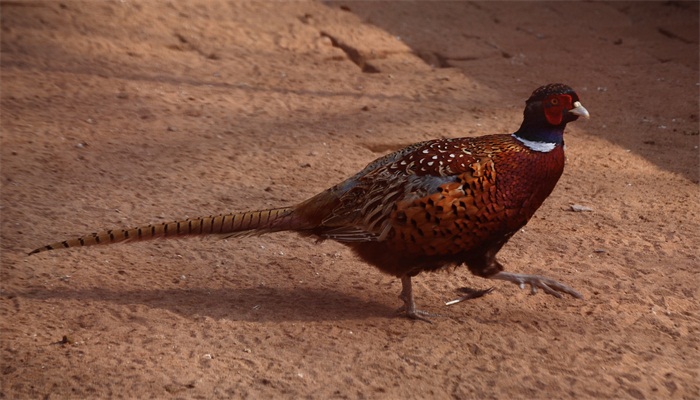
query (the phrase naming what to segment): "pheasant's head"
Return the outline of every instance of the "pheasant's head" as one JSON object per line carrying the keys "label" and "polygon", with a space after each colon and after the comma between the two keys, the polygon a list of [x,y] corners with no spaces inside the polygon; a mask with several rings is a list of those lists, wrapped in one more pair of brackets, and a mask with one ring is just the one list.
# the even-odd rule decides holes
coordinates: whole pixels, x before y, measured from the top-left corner
{"label": "pheasant's head", "polygon": [[527,101],[524,113],[524,118],[521,128],[516,132],[516,136],[533,141],[559,144],[563,143],[563,132],[567,123],[576,120],[580,117],[589,118],[589,113],[581,104],[578,96],[574,90],[565,84],[549,84],[536,89]]}

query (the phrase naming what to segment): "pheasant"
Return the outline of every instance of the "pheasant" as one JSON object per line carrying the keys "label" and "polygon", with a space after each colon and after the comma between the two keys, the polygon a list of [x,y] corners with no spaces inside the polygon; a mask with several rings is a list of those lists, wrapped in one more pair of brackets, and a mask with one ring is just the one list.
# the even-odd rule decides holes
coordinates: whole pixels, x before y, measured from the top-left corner
{"label": "pheasant", "polygon": [[[383,272],[400,278],[402,283],[400,311],[407,317],[424,320],[429,314],[416,308],[411,278],[424,271],[434,271],[465,264],[472,274],[485,278],[513,282],[523,288],[528,284],[533,294],[539,289],[560,299],[564,293],[582,299],[577,291],[554,280],[541,276],[505,272],[495,255],[516,232],[526,224],[554,188],[563,171],[565,160],[563,135],[566,124],[589,115],[572,88],[563,84],[550,84],[536,89],[526,102],[523,122],[515,133],[472,137],[439,139],[417,143],[375,160],[354,176],[294,206],[226,214],[155,224],[128,229],[109,230],[51,244],[32,250],[29,255],[55,249],[158,238],[216,234],[228,237],[284,231],[293,231],[322,240],[330,239],[347,245],[362,259]],[[489,290],[473,291],[452,303],[487,294]]]}

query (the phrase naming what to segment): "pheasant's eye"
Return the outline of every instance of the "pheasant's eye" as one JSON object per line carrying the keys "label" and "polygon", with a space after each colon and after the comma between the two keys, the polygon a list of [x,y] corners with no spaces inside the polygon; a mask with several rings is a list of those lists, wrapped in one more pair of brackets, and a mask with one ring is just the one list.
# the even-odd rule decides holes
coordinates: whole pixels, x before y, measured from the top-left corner
{"label": "pheasant's eye", "polygon": [[555,98],[553,98],[550,100],[550,104],[554,106],[558,105],[559,103],[559,99]]}

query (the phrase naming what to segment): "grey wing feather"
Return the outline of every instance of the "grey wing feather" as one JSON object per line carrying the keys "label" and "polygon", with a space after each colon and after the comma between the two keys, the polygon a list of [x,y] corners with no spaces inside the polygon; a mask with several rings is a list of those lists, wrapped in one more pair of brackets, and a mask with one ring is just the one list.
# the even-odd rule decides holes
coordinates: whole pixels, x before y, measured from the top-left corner
{"label": "grey wing feather", "polygon": [[440,185],[449,182],[454,181],[455,177],[431,177],[410,175],[403,172],[390,172],[385,168],[379,168],[360,178],[358,182],[349,190],[339,197],[339,204],[323,221],[321,225],[328,228],[323,232],[323,237],[344,242],[380,241],[385,239],[391,229],[391,215],[395,208],[396,203],[400,201],[409,201],[426,196],[439,190]]}

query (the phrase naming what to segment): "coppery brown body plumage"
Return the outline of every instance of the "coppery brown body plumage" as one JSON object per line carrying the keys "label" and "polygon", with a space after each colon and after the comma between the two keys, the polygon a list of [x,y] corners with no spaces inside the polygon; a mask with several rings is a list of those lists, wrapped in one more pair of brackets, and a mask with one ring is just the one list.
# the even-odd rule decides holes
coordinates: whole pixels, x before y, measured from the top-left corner
{"label": "coppery brown body plumage", "polygon": [[588,114],[578,101],[578,97],[568,86],[555,84],[538,88],[528,100],[522,127],[514,134],[435,140],[415,144],[376,160],[351,178],[295,206],[178,221],[123,230],[111,230],[53,244],[34,250],[30,254],[60,248],[163,237],[209,234],[222,234],[232,236],[291,230],[306,235],[335,240],[349,246],[363,259],[384,272],[402,278],[404,311],[410,317],[423,319],[424,313],[415,309],[410,278],[421,272],[465,264],[477,276],[531,285],[533,292],[538,288],[559,297],[561,292],[580,297],[577,292],[555,281],[540,276],[506,273],[495,257],[500,248],[528,221],[554,188],[564,169],[563,131],[566,123]]}

